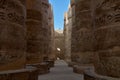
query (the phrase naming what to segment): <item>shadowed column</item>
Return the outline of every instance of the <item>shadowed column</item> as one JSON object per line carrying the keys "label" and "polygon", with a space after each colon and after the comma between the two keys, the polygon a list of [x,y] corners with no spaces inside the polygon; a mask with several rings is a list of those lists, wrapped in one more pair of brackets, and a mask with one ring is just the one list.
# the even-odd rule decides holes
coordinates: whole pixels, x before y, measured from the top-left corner
{"label": "shadowed column", "polygon": [[25,63],[25,49],[26,45],[25,36],[26,29],[25,28],[25,19],[26,15],[25,4],[25,0],[22,1],[22,2],[19,0],[0,0],[0,71],[7,70],[20,69],[24,67]]}
{"label": "shadowed column", "polygon": [[44,38],[43,34],[43,30],[42,19],[43,16],[41,12],[41,6],[42,8],[41,3],[41,1],[37,0],[27,0],[27,22],[26,20],[27,28],[27,64],[31,64],[38,63],[42,62],[43,58],[43,47],[44,49],[43,42],[43,36]]}

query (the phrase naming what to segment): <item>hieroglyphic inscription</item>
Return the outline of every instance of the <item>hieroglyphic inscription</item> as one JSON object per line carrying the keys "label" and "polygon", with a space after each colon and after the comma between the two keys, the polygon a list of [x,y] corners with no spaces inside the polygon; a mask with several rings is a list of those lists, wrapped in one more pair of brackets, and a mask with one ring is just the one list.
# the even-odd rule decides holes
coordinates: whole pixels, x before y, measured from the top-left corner
{"label": "hieroglyphic inscription", "polygon": [[1,12],[0,10],[0,22],[1,20],[4,21],[5,20],[15,23],[22,25],[24,25],[24,20],[25,20],[24,16],[20,15],[19,15],[15,12],[5,13],[7,12]]}
{"label": "hieroglyphic inscription", "polygon": [[[1,38],[0,41],[1,41],[0,43],[3,43],[0,46],[0,65],[1,65],[15,61],[21,58],[22,58],[23,54],[23,51],[20,50],[23,49],[23,46],[21,46],[22,44],[19,46],[15,46],[18,45],[19,43],[19,40],[17,45],[16,43],[18,42],[14,42],[19,39],[18,38],[22,40],[22,37],[20,36],[24,36],[23,33],[21,33],[19,32],[17,26],[18,28],[18,24],[24,26],[25,22],[25,9],[23,7],[25,6],[20,6],[22,5],[18,3],[18,0],[0,0],[0,22],[2,25],[0,26],[1,32],[3,34],[0,34],[0,36],[3,35],[5,36],[9,39],[14,40],[10,45],[10,42],[6,40],[1,37],[0,38]],[[6,26],[4,25],[7,24],[7,27],[11,27],[9,29],[11,30],[8,30],[2,27]],[[12,26],[11,23],[17,24],[13,26]],[[10,33],[15,32],[12,34]],[[13,28],[16,27],[15,29]],[[6,32],[3,31],[5,30]],[[10,36],[8,37],[6,36]],[[20,43],[22,43],[21,41]],[[16,45],[14,45],[15,43]]]}
{"label": "hieroglyphic inscription", "polygon": [[5,51],[0,51],[0,64],[3,64],[8,63],[17,59],[19,59],[23,56],[19,54],[19,55],[15,53],[10,54],[6,54],[9,52]]}
{"label": "hieroglyphic inscription", "polygon": [[20,8],[22,4],[19,3],[15,1],[11,0],[0,0],[0,9],[6,9],[4,10],[13,9],[19,10],[17,9]]}
{"label": "hieroglyphic inscription", "polygon": [[100,2],[97,4],[97,8],[102,8],[107,7],[111,8],[111,7],[115,6],[117,7],[114,8],[119,9],[120,7],[116,6],[117,5],[114,5],[114,3],[118,5],[119,5],[119,1],[117,0],[102,0],[102,2]]}
{"label": "hieroglyphic inscription", "polygon": [[[17,9],[13,10],[13,9],[19,5],[14,3],[16,2],[12,3],[12,1],[2,0],[0,0],[0,10],[1,8],[0,13],[0,20],[8,20],[8,21],[22,25],[24,25],[24,22],[25,18],[22,13],[20,14],[18,14],[15,10]],[[10,10],[11,7],[11,12]],[[6,13],[6,11],[7,11],[7,12]]]}
{"label": "hieroglyphic inscription", "polygon": [[5,17],[4,12],[0,12],[0,20],[5,20]]}
{"label": "hieroglyphic inscription", "polygon": [[14,12],[12,13],[8,13],[7,16],[9,21],[19,23],[17,24],[23,25],[25,21],[23,20],[25,20],[23,16],[22,15],[18,15],[18,14]]}
{"label": "hieroglyphic inscription", "polygon": [[96,21],[96,25],[99,26],[109,25],[111,23],[120,22],[120,13],[116,13],[114,14],[104,14],[100,16],[97,16],[97,17],[95,21]]}
{"label": "hieroglyphic inscription", "polygon": [[96,24],[98,27],[108,25],[113,23],[120,22],[120,3],[119,3],[115,0],[106,0],[108,1],[104,0],[101,4],[98,4],[101,6],[98,7],[97,5],[98,8],[95,10],[97,11],[101,10],[101,13],[99,14],[96,13],[96,17],[97,15],[95,22],[96,20]]}
{"label": "hieroglyphic inscription", "polygon": [[6,5],[5,5],[7,1],[8,0],[0,0],[0,7],[1,9],[5,9]]}

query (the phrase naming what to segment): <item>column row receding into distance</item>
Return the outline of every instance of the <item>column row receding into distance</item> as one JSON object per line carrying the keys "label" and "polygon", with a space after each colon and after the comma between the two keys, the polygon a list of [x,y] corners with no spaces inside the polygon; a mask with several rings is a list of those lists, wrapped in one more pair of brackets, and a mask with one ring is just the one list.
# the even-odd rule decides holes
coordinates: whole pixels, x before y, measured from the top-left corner
{"label": "column row receding into distance", "polygon": [[73,66],[74,70],[74,72],[79,73],[85,74],[85,80],[90,80],[88,79],[94,80],[98,79],[101,80],[105,79],[107,80],[111,80],[114,78],[120,78],[120,53],[120,7],[120,1],[116,0],[71,0],[70,6],[68,10],[69,11],[65,13],[64,24],[65,46],[65,53],[66,59],[65,59],[69,64],[69,66]]}
{"label": "column row receding into distance", "polygon": [[38,80],[38,76],[39,74],[48,73],[50,68],[50,67],[54,66],[54,52],[53,54],[54,48],[54,36],[53,13],[52,7],[48,0],[1,0],[0,3],[0,25],[1,23],[0,30],[0,75],[0,80]]}

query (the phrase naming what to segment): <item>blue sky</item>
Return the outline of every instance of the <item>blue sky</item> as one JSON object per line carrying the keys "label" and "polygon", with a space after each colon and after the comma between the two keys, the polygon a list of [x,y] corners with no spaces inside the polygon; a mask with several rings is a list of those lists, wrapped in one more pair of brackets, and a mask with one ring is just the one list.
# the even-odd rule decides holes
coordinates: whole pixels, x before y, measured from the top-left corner
{"label": "blue sky", "polygon": [[65,13],[68,9],[68,6],[70,2],[70,0],[50,0],[48,1],[52,4],[54,13],[54,24],[55,30],[59,29],[63,29],[64,25],[64,11]]}

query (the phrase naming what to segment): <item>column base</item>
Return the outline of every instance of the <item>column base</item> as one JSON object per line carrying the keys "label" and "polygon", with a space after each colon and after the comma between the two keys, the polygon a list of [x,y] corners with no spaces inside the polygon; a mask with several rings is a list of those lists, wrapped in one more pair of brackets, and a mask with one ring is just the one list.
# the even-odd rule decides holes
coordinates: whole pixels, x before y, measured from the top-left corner
{"label": "column base", "polygon": [[31,68],[33,69],[24,69],[14,70],[4,71],[0,72],[0,80],[38,80],[38,73],[36,68]]}
{"label": "column base", "polygon": [[115,78],[107,76],[100,75],[95,72],[94,66],[93,66],[90,64],[91,65],[87,64],[89,65],[74,65],[73,70],[75,73],[82,74],[84,75],[84,80],[120,80],[120,78]]}
{"label": "column base", "polygon": [[50,68],[48,63],[44,62],[40,63],[34,64],[27,64],[27,66],[32,66],[37,68],[39,75],[44,74],[46,74],[50,72]]}

